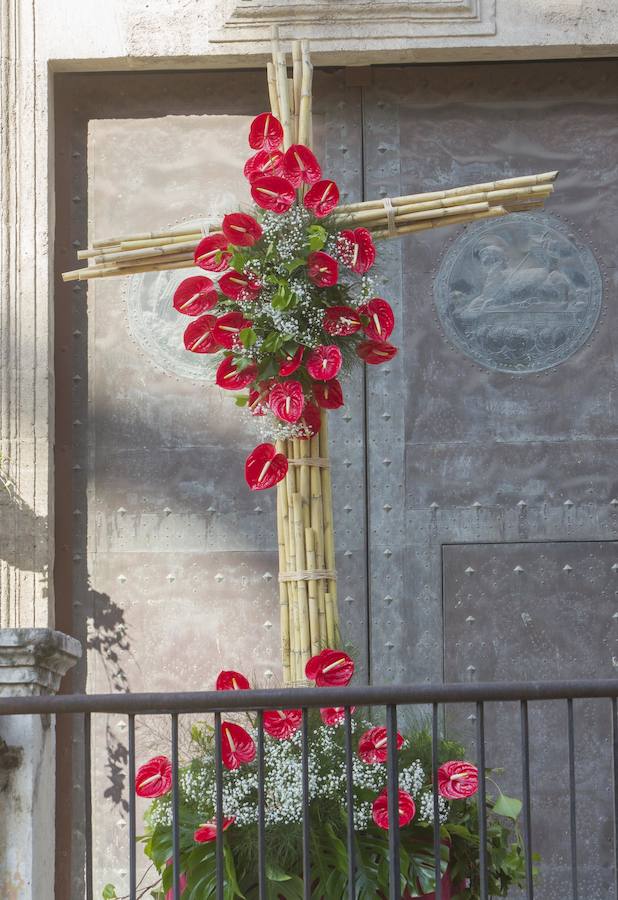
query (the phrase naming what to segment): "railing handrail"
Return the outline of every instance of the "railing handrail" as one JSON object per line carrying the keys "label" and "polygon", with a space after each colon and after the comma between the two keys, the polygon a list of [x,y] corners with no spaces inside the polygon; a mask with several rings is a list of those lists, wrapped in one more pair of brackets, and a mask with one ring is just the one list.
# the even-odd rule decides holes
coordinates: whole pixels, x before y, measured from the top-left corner
{"label": "railing handrail", "polygon": [[448,703],[618,698],[618,679],[580,680],[474,683],[421,683],[402,685],[352,685],[345,687],[311,688],[282,688],[219,692],[215,691],[194,692],[89,694],[72,694],[49,696],[0,697],[0,715],[84,713],[143,714],[174,713],[178,714],[247,711],[268,709],[314,708],[340,706],[375,706]]}

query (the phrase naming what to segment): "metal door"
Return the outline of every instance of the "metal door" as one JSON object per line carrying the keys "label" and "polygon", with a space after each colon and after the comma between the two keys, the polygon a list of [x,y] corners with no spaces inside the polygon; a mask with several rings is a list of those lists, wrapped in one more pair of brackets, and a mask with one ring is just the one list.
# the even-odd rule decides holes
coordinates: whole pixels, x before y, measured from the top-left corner
{"label": "metal door", "polygon": [[[616,296],[618,67],[614,61],[376,69],[364,96],[365,196],[392,196],[560,168],[557,189],[546,210],[458,229],[439,229],[388,243],[383,292],[397,300],[399,357],[368,376],[367,403],[371,626],[370,662],[372,680],[501,680],[562,677],[612,677],[618,663],[615,629],[618,560],[617,537],[618,489],[616,474],[617,404]],[[533,837],[544,858],[537,894],[547,900],[571,895],[568,831],[568,769],[565,709],[541,722],[533,709]],[[575,704],[576,733],[580,896],[596,900],[609,896],[611,843],[604,811],[609,800],[609,709]],[[510,767],[506,786],[521,796],[518,712],[502,709],[499,725],[492,716],[488,730],[489,763]],[[449,717],[451,731],[473,745],[473,709]]]}

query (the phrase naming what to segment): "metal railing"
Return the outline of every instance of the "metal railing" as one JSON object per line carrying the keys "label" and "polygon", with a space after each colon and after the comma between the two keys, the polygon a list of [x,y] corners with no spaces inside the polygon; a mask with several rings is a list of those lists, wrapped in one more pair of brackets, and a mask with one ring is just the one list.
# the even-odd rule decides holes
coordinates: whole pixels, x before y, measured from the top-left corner
{"label": "metal railing", "polygon": [[[310,900],[312,893],[310,839],[308,710],[335,706],[345,708],[344,735],[347,799],[348,897],[352,900],[357,897],[354,849],[352,720],[351,707],[384,707],[386,712],[388,793],[388,809],[398,809],[398,779],[397,736],[398,707],[428,705],[431,711],[435,884],[435,900],[441,900],[441,840],[439,819],[438,758],[441,704],[474,704],[477,760],[479,772],[478,801],[479,840],[479,900],[489,900],[487,865],[487,796],[485,766],[485,726],[487,705],[506,701],[519,703],[523,831],[526,875],[525,897],[530,900],[535,896],[531,826],[531,796],[529,704],[539,701],[564,701],[567,713],[570,856],[570,887],[572,900],[587,896],[579,893],[575,759],[574,700],[606,700],[610,723],[613,830],[612,882],[614,897],[618,900],[618,680],[378,686],[361,686],[188,693],[161,693],[74,695],[0,698],[0,716],[47,714],[69,714],[83,717],[84,737],[86,872],[86,900],[93,900],[91,756],[91,717],[95,714],[125,715],[128,721],[129,825],[129,898],[137,898],[135,770],[136,763],[135,716],[158,714],[171,717],[173,874],[172,889],[174,900],[181,899],[179,749],[179,716],[186,714],[213,714],[215,726],[216,814],[216,898],[224,900],[223,816],[223,771],[221,737],[221,716],[225,713],[253,712],[257,714],[258,839],[258,864],[257,879],[260,900],[267,897],[265,834],[264,730],[263,713],[268,710],[301,709],[302,786],[303,806],[303,870],[304,898]],[[400,900],[400,840],[398,816],[392,816],[388,832],[389,852],[389,900]]]}

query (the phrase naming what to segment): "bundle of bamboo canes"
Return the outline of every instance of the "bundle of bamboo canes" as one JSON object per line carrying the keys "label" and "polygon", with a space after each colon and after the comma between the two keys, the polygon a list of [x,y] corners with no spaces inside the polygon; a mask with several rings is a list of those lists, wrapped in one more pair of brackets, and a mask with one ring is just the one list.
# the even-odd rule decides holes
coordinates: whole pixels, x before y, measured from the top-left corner
{"label": "bundle of bamboo canes", "polygon": [[[370,230],[375,239],[392,238],[440,227],[465,224],[484,219],[498,217],[514,212],[541,208],[554,189],[553,183],[559,172],[555,171],[535,175],[523,176],[449,189],[339,206],[334,214],[341,229],[362,226]],[[194,266],[194,251],[204,234],[219,230],[219,223],[204,223],[203,226],[181,226],[163,231],[96,240],[90,249],[78,251],[77,258],[89,260],[87,267],[63,273],[63,281],[86,280],[154,271],[188,268]],[[307,143],[307,139],[297,141],[294,130],[295,142]]]}
{"label": "bundle of bamboo canes", "polygon": [[[303,683],[306,661],[325,647],[335,645],[340,641],[335,556],[332,491],[328,445],[328,416],[322,409],[320,433],[308,441],[295,439],[279,442],[278,450],[286,454],[289,464],[287,476],[277,487],[277,525],[278,529],[280,609],[283,676],[286,683]],[[442,190],[344,205],[335,209],[336,222],[342,229],[362,226],[370,230],[375,239],[392,238],[447,225],[464,224],[520,211],[540,208],[552,192],[557,171]],[[62,274],[65,281],[84,280],[193,267],[195,248],[206,233],[220,230],[219,222],[207,222],[128,236],[119,236],[94,241],[91,248],[77,253],[79,259],[88,261],[87,267]],[[273,29],[272,60],[266,65],[271,109],[284,128],[284,150],[294,143],[312,145],[312,67],[307,40],[292,43],[292,78],[288,77],[287,55],[281,51],[277,29]]]}

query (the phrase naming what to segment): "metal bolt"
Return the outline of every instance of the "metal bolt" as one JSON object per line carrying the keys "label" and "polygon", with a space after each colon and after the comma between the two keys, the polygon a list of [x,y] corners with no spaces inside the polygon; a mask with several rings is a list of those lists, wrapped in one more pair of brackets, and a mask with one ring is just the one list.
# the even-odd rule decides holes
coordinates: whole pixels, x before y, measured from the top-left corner
{"label": "metal bolt", "polygon": [[265,572],[262,577],[264,581],[268,582],[272,580],[273,576],[270,572]]}
{"label": "metal bolt", "polygon": [[470,566],[469,566],[464,570],[465,574],[470,575],[474,573],[476,571]]}

